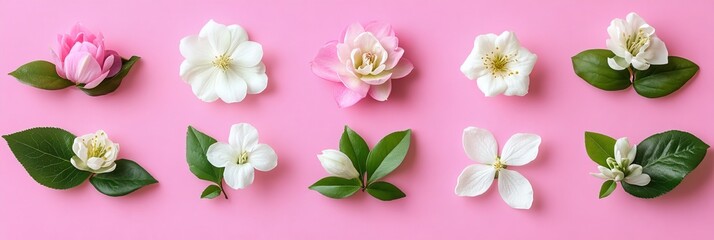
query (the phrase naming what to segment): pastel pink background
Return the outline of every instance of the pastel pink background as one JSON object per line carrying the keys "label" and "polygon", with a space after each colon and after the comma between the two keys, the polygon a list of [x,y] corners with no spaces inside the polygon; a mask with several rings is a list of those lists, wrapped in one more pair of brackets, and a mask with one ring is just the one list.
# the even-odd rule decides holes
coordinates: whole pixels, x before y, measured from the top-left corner
{"label": "pastel pink background", "polygon": [[[65,192],[48,189],[33,181],[13,156],[5,143],[0,144],[0,239],[237,239],[333,238],[342,239],[440,239],[467,238],[491,239],[571,237],[583,238],[712,238],[711,224],[714,219],[712,160],[711,154],[674,191],[658,199],[644,200],[629,196],[620,188],[608,199],[596,198],[602,181],[587,175],[597,169],[585,153],[582,135],[587,130],[628,137],[637,142],[654,133],[676,128],[693,133],[714,145],[711,71],[714,15],[712,1],[592,1],[418,1],[414,0],[392,1],[272,1],[55,1],[3,0],[0,4],[0,73],[7,73],[30,60],[49,59],[56,34],[70,29],[77,21],[104,34],[108,46],[128,58],[132,54],[143,57],[115,94],[91,98],[76,89],[50,92],[27,87],[6,75],[0,75],[0,134],[7,134],[37,126],[58,126],[80,135],[104,128],[122,147],[120,157],[136,160],[161,182],[122,198],[105,197],[87,183]],[[624,16],[634,10],[655,27],[672,55],[684,56],[699,64],[702,71],[676,94],[659,99],[643,99],[631,89],[618,92],[603,92],[592,87],[573,74],[570,57],[585,49],[605,47],[606,29],[611,19]],[[333,100],[330,84],[312,74],[309,63],[324,43],[337,38],[348,23],[375,20],[392,23],[415,70],[409,77],[395,81],[393,94],[386,103],[366,99],[352,107],[340,110]],[[237,104],[200,102],[177,74],[182,59],[177,46],[182,37],[197,33],[208,20],[245,26],[252,40],[262,43],[270,81],[266,91]],[[345,123],[355,129],[372,145],[389,132],[413,128],[412,146],[403,165],[385,179],[405,190],[407,199],[382,203],[361,192],[346,200],[331,200],[306,187],[326,175],[315,156],[323,149],[335,148]],[[512,133],[529,132],[543,136],[539,157],[528,166],[513,168],[529,178],[536,193],[532,210],[511,210],[501,199],[494,185],[485,195],[474,198],[456,197],[452,191],[460,171],[471,163],[461,148],[461,132],[467,125],[490,129],[502,145]],[[226,142],[231,124],[247,121],[259,129],[261,142],[270,144],[280,156],[276,170],[257,173],[254,184],[244,191],[229,190],[230,199],[201,200],[198,196],[207,184],[190,174],[185,159],[185,135],[188,124]],[[526,97],[486,97],[458,71],[477,34],[515,30],[523,45],[539,56],[531,81],[531,91]]]}

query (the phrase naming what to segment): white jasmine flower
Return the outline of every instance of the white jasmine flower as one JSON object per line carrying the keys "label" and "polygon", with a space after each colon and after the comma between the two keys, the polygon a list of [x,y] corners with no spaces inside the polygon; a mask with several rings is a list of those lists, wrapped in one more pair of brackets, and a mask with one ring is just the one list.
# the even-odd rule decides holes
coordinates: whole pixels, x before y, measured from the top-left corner
{"label": "white jasmine flower", "polygon": [[651,180],[649,175],[642,173],[643,169],[640,165],[632,163],[636,155],[636,145],[631,146],[627,138],[621,138],[616,141],[614,152],[615,150],[615,159],[609,157],[607,160],[608,167],[598,166],[599,173],[590,173],[594,176],[606,180],[612,180],[618,182],[624,180],[626,183],[639,186],[646,186]]}
{"label": "white jasmine flower", "polygon": [[323,150],[321,154],[317,155],[317,157],[321,163],[323,167],[330,175],[347,179],[351,179],[359,177],[359,173],[355,168],[347,155],[337,150],[327,149],[329,150]]}
{"label": "white jasmine flower", "polygon": [[655,29],[644,21],[640,16],[633,12],[628,14],[625,20],[619,19],[612,20],[610,25],[607,29],[610,38],[606,42],[608,49],[612,51],[616,56],[612,58],[608,58],[608,63],[611,68],[615,70],[622,70],[628,68],[631,64],[635,69],[642,70],[647,70],[651,65],[663,65],[668,63],[668,51],[663,41],[658,38],[655,33]]}
{"label": "white jasmine flower", "polygon": [[106,173],[115,170],[116,166],[115,159],[116,161],[119,150],[119,145],[112,142],[104,131],[100,130],[95,133],[88,134],[75,138],[73,144],[72,149],[75,155],[70,161],[73,166],[77,169],[94,173]]}
{"label": "white jasmine flower", "polygon": [[269,171],[277,166],[277,156],[274,150],[268,145],[258,143],[258,132],[252,125],[245,123],[232,125],[230,132],[228,144],[219,142],[210,145],[207,152],[207,159],[214,167],[224,168],[224,179],[229,186],[234,189],[243,189],[252,183],[254,179],[254,169],[262,171]]}

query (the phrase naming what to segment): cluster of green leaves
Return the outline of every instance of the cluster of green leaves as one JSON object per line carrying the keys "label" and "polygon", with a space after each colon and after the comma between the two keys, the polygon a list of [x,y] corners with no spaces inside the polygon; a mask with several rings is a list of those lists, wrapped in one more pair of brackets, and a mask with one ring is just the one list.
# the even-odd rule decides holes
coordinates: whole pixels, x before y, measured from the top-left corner
{"label": "cluster of green leaves", "polygon": [[[39,60],[41,61],[34,61],[21,66],[16,70],[9,74],[23,83],[38,88],[48,90],[60,90],[74,85],[76,84],[59,76],[56,71],[56,67],[53,63]],[[84,84],[75,85],[89,96],[101,96],[115,91],[120,85],[123,79],[128,73],[134,65],[141,57],[133,56],[129,59],[122,59],[122,66],[120,71],[115,75],[102,81],[99,85],[91,89],[84,88]]]}
{"label": "cluster of green leaves", "polygon": [[339,150],[349,157],[353,165],[359,173],[359,178],[348,179],[332,176],[321,179],[308,188],[317,191],[325,196],[332,198],[339,199],[348,197],[360,190],[366,191],[374,197],[383,201],[389,201],[402,198],[407,195],[393,184],[383,181],[378,181],[396,169],[403,161],[409,149],[411,138],[411,130],[400,131],[392,133],[386,136],[377,143],[371,151],[363,138],[357,133],[346,125],[339,143]]}
{"label": "cluster of green leaves", "polygon": [[218,141],[217,140],[197,130],[191,126],[189,126],[187,131],[186,146],[186,159],[188,163],[190,171],[198,178],[204,180],[214,183],[205,188],[201,195],[201,198],[212,199],[219,196],[223,193],[224,197],[228,199],[223,187],[223,174],[224,168],[214,167],[208,160],[206,155],[210,146]]}
{"label": "cluster of green leaves", "polygon": [[611,51],[603,49],[590,49],[582,52],[572,57],[572,61],[575,72],[578,76],[593,86],[603,90],[612,91],[628,89],[633,84],[636,92],[642,96],[649,98],[656,98],[666,96],[678,90],[689,80],[695,75],[699,68],[696,64],[686,59],[680,57],[670,56],[666,65],[651,65],[649,69],[642,71],[634,69],[617,71],[609,67],[607,59],[616,55]]}
{"label": "cluster of green leaves", "polygon": [[[637,145],[637,152],[633,163],[643,166],[643,173],[649,175],[651,179],[650,183],[644,186],[631,185],[623,181],[622,185],[625,191],[636,197],[643,198],[654,198],[662,195],[672,190],[682,181],[684,177],[697,167],[703,159],[709,146],[694,135],[686,132],[673,130],[656,134],[649,137]],[[606,158],[615,158],[614,153],[615,139],[602,134],[591,132],[585,132],[585,145],[588,156],[596,163],[607,168]],[[614,191],[617,184],[612,179],[603,183],[600,192],[600,198],[606,197]]]}
{"label": "cluster of green leaves", "polygon": [[142,187],[159,182],[144,169],[136,163],[130,160],[123,159],[115,161],[117,169],[108,173],[95,174],[77,169],[71,164],[70,160],[74,155],[72,148],[73,142],[76,136],[62,129],[44,127],[34,128],[3,136],[14,155],[34,180],[47,187],[55,189],[69,189],[79,185],[89,178],[90,183],[100,192],[109,196],[123,196],[135,191]]}

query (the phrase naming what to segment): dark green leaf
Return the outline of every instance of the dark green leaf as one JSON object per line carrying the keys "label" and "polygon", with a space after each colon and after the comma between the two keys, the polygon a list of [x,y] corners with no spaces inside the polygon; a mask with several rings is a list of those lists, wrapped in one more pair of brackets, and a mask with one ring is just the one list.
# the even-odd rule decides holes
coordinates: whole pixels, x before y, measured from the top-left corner
{"label": "dark green leaf", "polygon": [[351,196],[361,188],[361,182],[357,179],[346,179],[332,176],[321,179],[309,187],[309,189],[317,191],[325,196],[332,198],[339,199]]}
{"label": "dark green leaf", "polygon": [[609,50],[601,49],[592,49],[581,52],[572,58],[573,68],[578,76],[590,84],[600,89],[609,91],[622,90],[628,88],[631,84],[629,71],[625,70],[617,71],[609,67],[607,59],[616,55]]}
{"label": "dark green leaf", "polygon": [[56,128],[33,128],[27,130],[3,136],[14,155],[34,180],[41,184],[50,188],[59,189],[68,189],[79,185],[89,177],[90,173],[85,171],[78,170],[70,163],[70,159],[74,156],[72,149],[73,142],[76,136],[62,129]]}
{"label": "dark green leaf", "polygon": [[602,134],[591,132],[585,132],[585,145],[588,156],[595,162],[601,166],[608,167],[606,161],[609,158],[615,158],[614,153],[614,148],[616,140],[608,136]]}
{"label": "dark green leaf", "polygon": [[223,168],[217,168],[210,164],[206,156],[208,149],[212,144],[217,142],[215,139],[201,132],[190,126],[189,126],[187,131],[186,148],[186,158],[191,172],[200,179],[213,182],[220,185],[223,178]]}
{"label": "dark green leaf", "polygon": [[214,185],[210,185],[202,192],[201,197],[201,198],[212,199],[220,195],[221,194],[221,190],[219,186]]}
{"label": "dark green leaf", "polygon": [[366,168],[366,160],[369,153],[369,148],[364,139],[357,133],[351,129],[346,125],[340,140],[339,147],[340,151],[346,154],[351,160],[353,165],[357,170],[361,177],[364,173]]}
{"label": "dark green leaf", "polygon": [[623,188],[629,193],[634,196],[642,198],[652,198],[660,196],[668,192],[673,189],[682,181],[684,177],[697,167],[704,157],[710,145],[708,145],[690,133],[678,131],[667,131],[667,132],[656,134],[646,139],[637,145],[637,152],[636,157],[633,163],[643,166],[643,173],[648,174],[652,180],[647,186],[639,186],[628,184],[623,181]]}
{"label": "dark green leaf", "polygon": [[649,69],[642,71],[636,71],[635,74],[634,87],[637,93],[645,97],[652,98],[656,98],[666,96],[678,90],[689,80],[695,75],[699,68],[695,63],[683,58],[670,56],[666,65],[651,65]]}
{"label": "dark green leaf", "polygon": [[368,156],[366,163],[366,170],[369,184],[387,175],[397,168],[403,161],[408,151],[410,145],[411,129],[408,130],[391,133],[378,142]]}
{"label": "dark green leaf", "polygon": [[135,191],[136,190],[147,185],[158,183],[158,181],[151,176],[148,172],[136,163],[130,160],[123,159],[115,161],[116,169],[112,172],[97,174],[90,178],[90,183],[100,192],[109,196],[123,196]]}
{"label": "dark green leaf", "polygon": [[57,74],[55,65],[46,61],[33,61],[22,66],[9,74],[23,83],[38,88],[48,90],[56,90],[66,88],[75,84],[67,79],[62,78]]}
{"label": "dark green leaf", "polygon": [[615,190],[617,185],[615,181],[611,180],[606,180],[602,185],[600,190],[599,197],[600,199],[604,198],[608,196]]}
{"label": "dark green leaf", "polygon": [[90,89],[86,89],[82,87],[79,88],[88,95],[93,96],[98,96],[105,95],[109,93],[114,92],[120,85],[123,79],[129,72],[134,65],[141,57],[136,56],[132,56],[129,60],[122,59],[122,66],[120,71],[114,76],[103,80],[99,85],[94,88]]}
{"label": "dark green leaf", "polygon": [[406,194],[404,193],[398,188],[391,183],[379,181],[380,182],[375,182],[369,185],[366,190],[372,196],[383,201],[389,201],[406,197]]}

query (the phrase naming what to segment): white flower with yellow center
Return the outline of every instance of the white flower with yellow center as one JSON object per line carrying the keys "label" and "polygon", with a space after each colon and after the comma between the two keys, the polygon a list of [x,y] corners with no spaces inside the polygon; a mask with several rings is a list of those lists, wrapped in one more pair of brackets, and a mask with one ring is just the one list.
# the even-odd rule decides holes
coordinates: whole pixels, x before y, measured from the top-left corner
{"label": "white flower with yellow center", "polygon": [[104,173],[113,171],[116,167],[116,161],[119,150],[119,145],[112,142],[104,131],[100,130],[95,133],[88,134],[75,138],[72,148],[75,155],[70,161],[73,166],[77,169],[94,173]]}
{"label": "white flower with yellow center", "polygon": [[616,141],[614,152],[615,152],[615,158],[609,158],[606,160],[608,167],[598,166],[599,173],[590,173],[594,176],[606,180],[612,180],[616,182],[623,181],[629,184],[640,186],[645,186],[652,180],[648,174],[643,173],[643,169],[641,165],[633,164],[632,163],[636,155],[637,145],[631,146],[627,138],[621,138]]}
{"label": "white flower with yellow center", "polygon": [[508,170],[508,166],[522,166],[532,161],[536,158],[541,140],[540,135],[519,133],[513,135],[504,146],[501,156],[498,155],[498,144],[490,131],[473,127],[467,127],[463,133],[463,147],[468,157],[477,163],[469,166],[464,169],[458,178],[455,190],[456,195],[473,197],[483,194],[491,185],[494,179],[498,179],[498,189],[502,198],[510,207],[518,209],[530,209],[533,199],[533,189],[528,180],[516,171]]}
{"label": "white flower with yellow center", "polygon": [[223,25],[210,20],[201,30],[198,36],[189,36],[182,39],[180,43],[180,52],[185,58],[180,67],[180,77],[192,86],[193,93],[200,99],[206,102],[213,102],[219,98],[227,103],[241,102],[248,94],[257,94],[262,92],[267,86],[268,79],[265,70],[265,65],[261,62],[263,54],[262,46],[258,43],[248,40],[248,35],[240,25]]}
{"label": "white flower with yellow center", "polygon": [[611,68],[615,70],[623,70],[627,68],[632,64],[635,69],[642,70],[647,70],[652,65],[663,65],[668,63],[668,51],[664,43],[656,36],[654,28],[648,24],[639,16],[635,13],[629,13],[625,20],[619,19],[612,20],[610,25],[607,29],[610,38],[606,42],[608,49],[612,51],[616,56],[608,59],[608,63]]}
{"label": "white flower with yellow center", "polygon": [[229,186],[234,189],[243,189],[252,183],[254,179],[254,169],[262,171],[269,171],[277,166],[277,156],[274,150],[268,145],[258,143],[258,131],[252,125],[245,123],[232,125],[230,132],[229,139],[229,143],[224,143],[218,142],[211,145],[207,151],[207,160],[214,166],[220,168],[224,168],[224,179]]}
{"label": "white flower with yellow center", "polygon": [[528,93],[529,85],[529,76],[538,57],[525,48],[521,46],[515,34],[506,30],[501,35],[489,34],[477,36],[474,43],[474,48],[460,68],[463,73],[468,78],[472,80],[476,80],[479,88],[486,96],[494,96],[499,94],[503,94],[507,96],[523,96]]}

